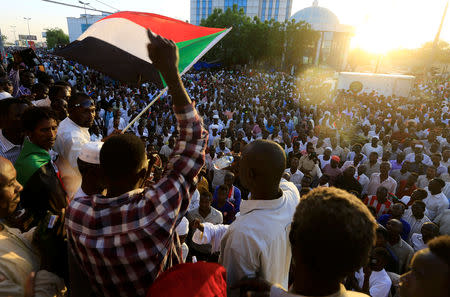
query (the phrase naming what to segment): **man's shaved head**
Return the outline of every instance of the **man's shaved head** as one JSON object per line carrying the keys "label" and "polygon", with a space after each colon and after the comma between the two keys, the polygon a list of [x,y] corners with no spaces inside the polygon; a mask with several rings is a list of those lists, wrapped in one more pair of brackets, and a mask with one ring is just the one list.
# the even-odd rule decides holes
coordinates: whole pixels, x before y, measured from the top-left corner
{"label": "man's shaved head", "polygon": [[244,186],[252,192],[257,191],[261,191],[271,192],[279,188],[279,184],[286,165],[286,156],[284,151],[280,145],[272,141],[264,140],[257,140],[245,146],[245,147],[242,153],[242,158],[240,164],[240,177]]}

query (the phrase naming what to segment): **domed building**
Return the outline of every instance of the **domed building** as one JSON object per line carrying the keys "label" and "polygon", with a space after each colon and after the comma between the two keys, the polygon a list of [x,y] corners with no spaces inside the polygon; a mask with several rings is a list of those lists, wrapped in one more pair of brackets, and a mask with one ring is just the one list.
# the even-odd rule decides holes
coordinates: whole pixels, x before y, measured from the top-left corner
{"label": "domed building", "polygon": [[350,40],[354,33],[354,29],[352,26],[340,24],[338,17],[330,10],[326,8],[318,6],[318,1],[314,0],[313,5],[310,7],[305,8],[292,15],[290,19],[295,19],[296,22],[304,21],[310,24],[313,30],[320,32],[320,37],[317,44],[315,55],[311,61],[316,65],[327,65],[339,70],[343,70],[347,63],[347,59],[349,48]]}

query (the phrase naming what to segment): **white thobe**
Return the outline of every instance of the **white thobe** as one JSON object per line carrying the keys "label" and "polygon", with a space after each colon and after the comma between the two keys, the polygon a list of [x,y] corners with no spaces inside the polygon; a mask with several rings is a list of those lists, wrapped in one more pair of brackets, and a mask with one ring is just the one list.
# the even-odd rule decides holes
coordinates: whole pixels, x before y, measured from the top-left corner
{"label": "white thobe", "polygon": [[55,162],[61,173],[61,178],[67,192],[69,199],[71,199],[81,185],[81,175],[78,170],[77,159],[81,151],[82,146],[86,143],[90,141],[90,136],[88,128],[81,127],[74,122],[68,117],[59,123],[56,141],[53,149],[59,154],[59,159]]}
{"label": "white thobe", "polygon": [[230,288],[245,276],[256,275],[272,283],[280,283],[284,288],[288,288],[288,278],[291,259],[291,251],[288,236],[293,215],[300,200],[299,192],[293,183],[287,182],[280,183],[283,194],[280,198],[272,200],[243,200],[240,209],[240,215],[230,226],[221,241],[221,252],[219,261],[227,270],[227,283]]}

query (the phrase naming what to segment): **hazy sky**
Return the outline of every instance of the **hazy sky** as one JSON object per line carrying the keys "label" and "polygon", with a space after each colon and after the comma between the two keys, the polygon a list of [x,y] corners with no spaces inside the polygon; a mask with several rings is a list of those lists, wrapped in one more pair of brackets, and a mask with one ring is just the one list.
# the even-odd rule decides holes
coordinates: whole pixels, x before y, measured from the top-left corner
{"label": "hazy sky", "polygon": [[[352,41],[352,46],[380,52],[393,48],[402,47],[412,48],[434,39],[442,14],[446,0],[431,0],[427,1],[419,0],[319,0],[319,5],[328,8],[336,14],[341,23],[355,26],[356,33]],[[76,17],[85,12],[81,9],[63,6],[38,0],[0,0],[0,31],[8,37],[9,42],[14,39],[11,26],[15,26],[16,34],[27,34],[28,30],[24,17],[31,17],[30,26],[31,35],[38,35],[38,40],[42,40],[41,35],[45,28],[60,27],[67,33],[67,24],[66,17]],[[157,13],[183,20],[189,20],[190,10],[190,0],[101,0],[101,2],[106,3],[120,10],[127,10]],[[313,0],[293,0],[292,14],[305,7],[311,6]],[[450,42],[450,26],[448,14],[441,33],[441,39]],[[112,9],[96,0],[84,0],[97,9],[112,11]],[[79,5],[77,0],[56,0],[56,1]]]}

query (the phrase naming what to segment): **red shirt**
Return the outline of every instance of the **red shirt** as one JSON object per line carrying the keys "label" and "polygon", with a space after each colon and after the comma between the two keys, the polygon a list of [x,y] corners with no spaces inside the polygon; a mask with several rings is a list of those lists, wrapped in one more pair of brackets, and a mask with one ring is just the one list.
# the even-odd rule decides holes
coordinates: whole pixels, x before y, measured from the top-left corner
{"label": "red shirt", "polygon": [[371,206],[375,207],[377,216],[377,218],[382,215],[385,214],[387,214],[392,204],[393,203],[389,200],[385,200],[387,201],[383,203],[379,203],[379,202],[376,195],[369,197],[364,198],[364,202],[367,206]]}
{"label": "red shirt", "polygon": [[413,191],[418,188],[415,185],[415,184],[411,187],[408,188],[407,185],[407,180],[404,180],[400,181],[399,187],[396,194],[397,198],[400,199],[404,196],[411,196]]}

